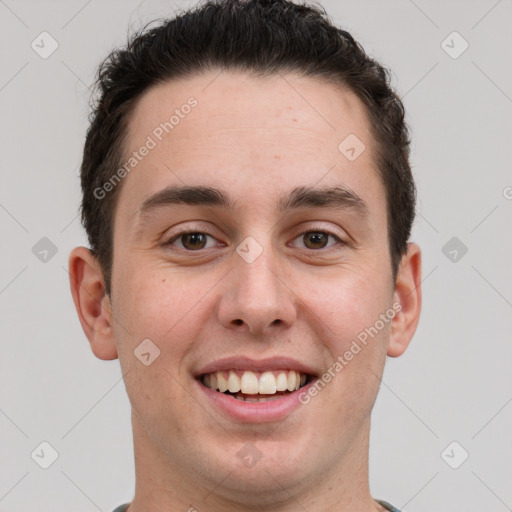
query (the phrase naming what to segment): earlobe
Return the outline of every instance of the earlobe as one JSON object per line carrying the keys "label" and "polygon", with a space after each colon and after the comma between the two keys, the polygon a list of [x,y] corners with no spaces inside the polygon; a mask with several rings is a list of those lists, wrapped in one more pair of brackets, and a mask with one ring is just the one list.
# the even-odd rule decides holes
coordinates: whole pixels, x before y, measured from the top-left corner
{"label": "earlobe", "polygon": [[82,328],[90,343],[93,353],[99,358],[105,360],[117,359],[118,355],[113,326],[113,320],[110,299],[105,293],[105,286],[103,276],[99,264],[89,249],[85,247],[77,247],[70,252],[69,263],[70,288]]}
{"label": "earlobe", "polygon": [[[397,357],[403,354],[407,348],[416,330],[419,320],[422,299],[421,290],[421,251],[418,245],[414,243],[408,243],[408,249],[401,262],[396,281],[393,303],[394,307],[398,311],[392,321],[389,341],[387,355],[391,357]],[[396,301],[400,306],[396,307]]]}

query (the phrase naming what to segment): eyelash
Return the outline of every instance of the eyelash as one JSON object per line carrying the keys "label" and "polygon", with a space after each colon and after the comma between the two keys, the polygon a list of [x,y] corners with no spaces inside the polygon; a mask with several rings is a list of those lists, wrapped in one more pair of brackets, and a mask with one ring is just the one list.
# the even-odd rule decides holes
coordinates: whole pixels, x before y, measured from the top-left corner
{"label": "eyelash", "polygon": [[[298,234],[294,239],[294,240],[309,233],[318,233],[327,235],[332,237],[341,245],[349,245],[332,231],[326,230],[322,228],[316,229],[313,227]],[[183,235],[192,234],[204,234],[212,238],[216,238],[214,236],[204,231],[194,230],[184,230],[175,234],[168,240],[162,244],[165,246],[172,245],[175,241],[180,239]],[[314,252],[325,251],[332,248],[335,244],[333,246],[316,249],[300,248],[303,250],[313,251]],[[187,252],[194,253],[202,251],[207,249],[190,250],[185,248],[179,248],[179,249]]]}

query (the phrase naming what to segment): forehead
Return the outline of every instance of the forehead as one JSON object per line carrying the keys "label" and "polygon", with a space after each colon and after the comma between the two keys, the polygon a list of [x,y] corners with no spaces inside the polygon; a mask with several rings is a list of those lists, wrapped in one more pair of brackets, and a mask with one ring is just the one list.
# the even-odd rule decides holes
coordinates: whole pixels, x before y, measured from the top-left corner
{"label": "forehead", "polygon": [[[258,205],[275,203],[273,195],[282,196],[284,191],[301,186],[309,187],[345,184],[350,190],[358,189],[373,202],[372,194],[385,197],[373,160],[373,142],[364,105],[352,91],[321,80],[290,74],[278,74],[266,77],[231,71],[213,71],[199,75],[165,82],[149,88],[139,99],[128,120],[125,147],[125,161],[145,146],[151,146],[124,179],[118,207],[127,215],[134,215],[149,196],[169,185],[207,185],[230,190],[242,200],[237,202],[250,207],[244,200],[250,197]],[[360,154],[355,160],[352,153],[342,153],[353,147]]]}
{"label": "forehead", "polygon": [[[127,140],[130,147],[142,142],[146,135],[163,130],[161,137],[156,133],[159,145],[169,145],[175,138],[190,137],[204,143],[204,128],[209,131],[209,141],[222,140],[234,128],[242,137],[249,131],[260,140],[264,140],[266,129],[269,140],[278,143],[272,138],[278,128],[284,136],[284,131],[296,130],[308,135],[313,143],[316,137],[323,137],[326,143],[341,142],[340,137],[353,133],[371,144],[367,114],[364,105],[350,89],[340,86],[335,86],[321,79],[291,74],[276,74],[264,77],[240,72],[223,70],[172,80],[153,86],[146,90],[136,103],[127,123]],[[193,119],[193,129],[199,137],[194,137],[188,129],[191,122],[185,122],[186,118]],[[187,106],[190,102],[197,103],[192,109]]]}

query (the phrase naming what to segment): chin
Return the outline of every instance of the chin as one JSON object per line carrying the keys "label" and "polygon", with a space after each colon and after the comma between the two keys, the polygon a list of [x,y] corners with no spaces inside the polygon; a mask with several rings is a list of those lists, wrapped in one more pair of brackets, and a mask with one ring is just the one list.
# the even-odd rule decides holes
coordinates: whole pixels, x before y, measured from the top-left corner
{"label": "chin", "polygon": [[266,504],[273,505],[290,500],[290,496],[300,491],[306,481],[312,484],[315,479],[306,468],[316,467],[314,460],[308,461],[308,444],[305,439],[299,439],[289,436],[287,441],[266,441],[262,439],[243,442],[233,442],[237,448],[228,450],[220,448],[216,454],[211,454],[210,457],[217,456],[217,463],[208,465],[208,470],[216,485],[215,493],[227,499],[248,507],[260,507]]}

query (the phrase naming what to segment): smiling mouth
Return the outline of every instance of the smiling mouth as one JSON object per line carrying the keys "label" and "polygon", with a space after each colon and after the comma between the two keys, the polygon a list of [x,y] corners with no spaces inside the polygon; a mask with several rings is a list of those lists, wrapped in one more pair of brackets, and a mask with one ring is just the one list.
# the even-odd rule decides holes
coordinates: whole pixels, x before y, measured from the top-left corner
{"label": "smiling mouth", "polygon": [[210,389],[229,396],[237,400],[249,402],[263,402],[275,400],[291,394],[298,390],[310,382],[314,377],[310,375],[293,370],[285,370],[258,372],[238,370],[233,369],[203,374],[200,378],[201,383]]}

